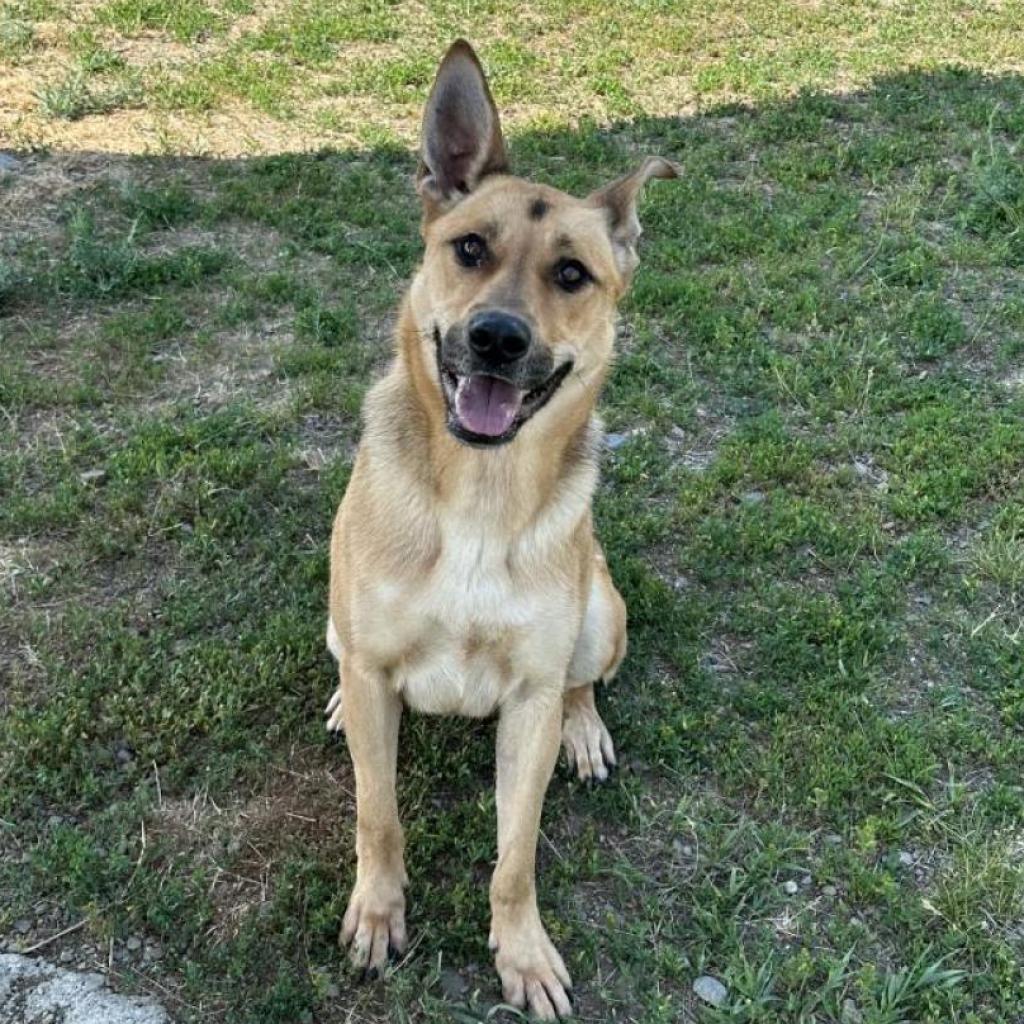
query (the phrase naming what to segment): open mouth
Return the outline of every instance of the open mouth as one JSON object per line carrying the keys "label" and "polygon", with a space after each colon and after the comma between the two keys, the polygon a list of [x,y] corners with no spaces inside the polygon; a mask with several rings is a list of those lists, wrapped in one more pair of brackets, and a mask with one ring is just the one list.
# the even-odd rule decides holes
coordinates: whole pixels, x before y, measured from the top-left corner
{"label": "open mouth", "polygon": [[512,440],[522,426],[548,402],[573,367],[572,361],[565,362],[541,384],[529,391],[523,391],[506,380],[484,374],[459,375],[445,367],[438,358],[438,368],[448,413],[448,428],[452,434],[465,443],[484,446],[500,445]]}

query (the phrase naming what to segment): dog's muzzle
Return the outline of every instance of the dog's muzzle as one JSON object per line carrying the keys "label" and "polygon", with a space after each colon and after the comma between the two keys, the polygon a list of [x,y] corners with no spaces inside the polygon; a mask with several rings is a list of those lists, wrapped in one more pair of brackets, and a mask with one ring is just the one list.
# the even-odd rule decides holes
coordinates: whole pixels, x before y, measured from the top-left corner
{"label": "dog's muzzle", "polygon": [[571,359],[556,368],[550,349],[534,340],[530,327],[521,317],[499,310],[487,310],[473,314],[464,328],[452,327],[443,336],[436,326],[434,333],[439,378],[446,405],[448,430],[460,441],[475,446],[493,446],[507,443],[513,439],[524,424],[548,402],[572,368]]}

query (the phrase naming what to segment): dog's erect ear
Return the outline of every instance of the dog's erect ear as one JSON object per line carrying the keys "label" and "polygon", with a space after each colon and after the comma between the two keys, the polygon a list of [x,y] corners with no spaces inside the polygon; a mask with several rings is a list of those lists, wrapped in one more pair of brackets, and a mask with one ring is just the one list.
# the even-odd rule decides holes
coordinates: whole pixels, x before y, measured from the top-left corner
{"label": "dog's erect ear", "polygon": [[441,63],[425,108],[422,126],[421,161],[417,179],[417,189],[428,208],[456,200],[473,189],[485,175],[506,170],[507,158],[498,115],[479,61],[471,46],[460,38],[452,44]]}
{"label": "dog's erect ear", "polygon": [[637,265],[638,259],[636,248],[642,230],[636,212],[636,203],[639,192],[646,182],[653,177],[662,178],[676,178],[681,176],[682,170],[678,164],[661,157],[647,157],[637,169],[591,194],[587,201],[606,210],[610,234],[619,268],[623,275],[628,278]]}

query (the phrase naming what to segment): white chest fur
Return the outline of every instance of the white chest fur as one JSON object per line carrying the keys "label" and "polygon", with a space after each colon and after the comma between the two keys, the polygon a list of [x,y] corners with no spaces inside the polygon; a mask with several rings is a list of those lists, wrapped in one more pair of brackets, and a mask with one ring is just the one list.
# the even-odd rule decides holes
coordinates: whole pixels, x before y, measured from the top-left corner
{"label": "white chest fur", "polygon": [[464,521],[445,531],[439,558],[427,575],[414,585],[377,582],[366,595],[360,619],[369,628],[364,635],[390,665],[390,678],[409,706],[422,712],[482,716],[492,713],[505,697],[534,672],[547,671],[570,658],[580,619],[573,595],[555,580],[525,584],[522,574],[515,572],[510,544],[491,538],[485,528]]}
{"label": "white chest fur", "polygon": [[399,503],[382,497],[395,494],[394,462],[370,460],[367,483],[395,536],[429,537],[429,544],[385,574],[357,572],[352,582],[351,641],[361,657],[383,672],[410,707],[425,712],[481,716],[489,714],[521,685],[564,679],[582,623],[586,595],[581,592],[581,549],[575,539],[587,520],[597,468],[592,459],[582,459],[544,506],[515,526],[515,516],[522,516],[523,503],[509,505],[537,482],[513,478],[511,456],[479,463],[442,502],[409,482]]}

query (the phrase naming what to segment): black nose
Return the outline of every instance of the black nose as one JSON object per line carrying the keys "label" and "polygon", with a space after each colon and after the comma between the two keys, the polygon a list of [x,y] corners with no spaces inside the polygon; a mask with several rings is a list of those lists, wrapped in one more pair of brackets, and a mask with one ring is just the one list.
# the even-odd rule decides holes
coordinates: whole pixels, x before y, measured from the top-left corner
{"label": "black nose", "polygon": [[531,333],[528,324],[519,317],[502,311],[490,310],[474,314],[468,325],[469,344],[474,353],[491,364],[503,364],[512,362],[524,356],[531,343]]}

